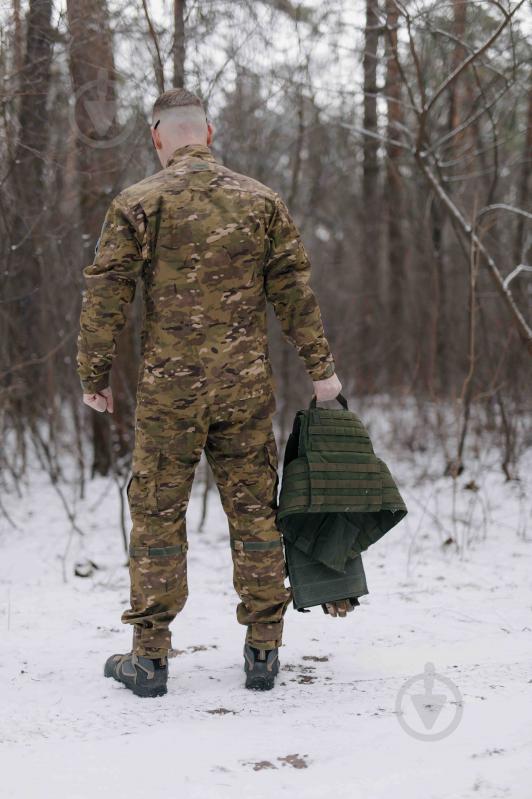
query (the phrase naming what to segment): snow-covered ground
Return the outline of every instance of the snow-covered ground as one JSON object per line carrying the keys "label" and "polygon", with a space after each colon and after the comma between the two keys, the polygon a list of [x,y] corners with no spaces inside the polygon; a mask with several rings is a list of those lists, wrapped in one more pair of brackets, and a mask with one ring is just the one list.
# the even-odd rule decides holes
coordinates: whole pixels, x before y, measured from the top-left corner
{"label": "snow-covered ground", "polygon": [[[190,600],[173,625],[174,647],[168,695],[158,699],[140,699],[101,674],[107,655],[130,649],[130,630],[119,622],[128,598],[128,577],[119,533],[117,496],[105,480],[89,482],[87,498],[77,506],[77,521],[85,533],[82,549],[76,534],[66,556],[66,583],[63,578],[63,561],[70,526],[58,496],[36,469],[24,497],[2,497],[16,530],[0,515],[0,626],[3,655],[0,660],[0,796],[4,799],[133,799],[288,796],[327,799],[465,799],[469,797],[525,799],[532,797],[532,532],[530,528],[532,456],[520,464],[521,482],[505,483],[495,455],[484,454],[458,482],[454,497],[450,479],[441,478],[441,464],[401,461],[374,442],[377,452],[388,461],[410,510],[408,517],[364,555],[369,593],[346,619],[330,619],[318,608],[307,614],[287,610],[280,676],[273,691],[259,694],[245,690],[242,652],[244,629],[236,621],[227,528],[216,491],[211,496],[205,532],[197,532],[202,487],[196,482],[188,513]],[[433,701],[411,698],[425,692],[422,674],[429,663],[436,671]],[[100,566],[89,578],[74,577],[73,564],[84,555]],[[464,488],[474,478],[478,491]]]}

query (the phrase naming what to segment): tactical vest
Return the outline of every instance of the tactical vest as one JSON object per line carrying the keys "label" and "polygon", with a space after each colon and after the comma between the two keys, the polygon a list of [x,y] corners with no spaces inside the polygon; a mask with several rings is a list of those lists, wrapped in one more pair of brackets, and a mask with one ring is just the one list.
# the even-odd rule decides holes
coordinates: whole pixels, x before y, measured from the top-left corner
{"label": "tactical vest", "polygon": [[345,398],[340,394],[337,398],[344,409],[318,408],[314,397],[308,409],[298,411],[285,449],[277,522],[284,538],[287,567],[295,608],[299,610],[329,601],[360,596],[369,593],[360,554],[404,518],[407,509],[388,467],[374,452],[368,432],[359,417],[348,408]]}

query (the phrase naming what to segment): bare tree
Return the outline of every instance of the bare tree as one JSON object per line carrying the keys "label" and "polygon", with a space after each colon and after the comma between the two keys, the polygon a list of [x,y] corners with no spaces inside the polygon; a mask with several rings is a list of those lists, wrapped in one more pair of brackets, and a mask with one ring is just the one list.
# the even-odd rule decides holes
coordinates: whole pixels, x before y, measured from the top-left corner
{"label": "bare tree", "polygon": [[381,229],[378,210],[379,198],[379,173],[377,127],[377,84],[378,46],[381,26],[378,0],[367,0],[366,7],[365,41],[363,59],[363,107],[364,111],[363,127],[366,134],[363,143],[363,171],[362,194],[363,223],[362,230],[362,246],[360,264],[360,340],[362,344],[360,348],[359,371],[356,382],[361,391],[371,391],[374,385],[375,375],[375,365],[373,344],[376,332],[376,321],[379,316],[381,290],[379,278],[379,233]]}
{"label": "bare tree", "polygon": [[[139,295],[121,339],[112,377],[118,408],[112,419],[85,412],[74,366],[82,268],[90,263],[109,201],[118,191],[157,170],[146,123],[150,100],[171,81],[185,83],[185,29],[188,85],[207,99],[218,127],[213,149],[225,164],[274,187],[287,199],[308,247],[327,332],[345,388],[360,400],[400,390],[417,401],[420,421],[409,431],[396,424],[395,437],[414,449],[434,432],[453,471],[467,467],[467,444],[485,426],[501,448],[504,473],[511,477],[526,439],[522,413],[532,392],[524,340],[530,348],[530,183],[531,113],[529,48],[524,29],[524,4],[516,0],[507,3],[368,0],[361,26],[348,17],[348,3],[334,2],[321,5],[269,0],[214,4],[172,3],[163,22],[150,0],[127,6],[98,0],[67,0],[67,15],[55,13],[49,0],[12,0],[2,18],[0,148],[4,167],[0,184],[0,433],[13,444],[0,450],[0,466],[15,483],[24,472],[29,443],[57,485],[63,480],[60,452],[75,452],[76,484],[83,491],[87,439],[94,443],[93,471],[110,471],[122,486],[131,450],[138,339]],[[309,393],[297,356],[286,346],[274,323],[269,340],[284,426]],[[445,416],[449,399],[456,399],[458,441],[451,442]],[[120,145],[123,121],[134,121],[134,134]]]}
{"label": "bare tree", "polygon": [[173,85],[177,88],[185,86],[185,59],[186,49],[185,45],[186,41],[185,34],[185,14],[186,0],[174,0],[174,33],[173,56]]}
{"label": "bare tree", "polygon": [[[115,193],[120,172],[120,162],[112,145],[113,138],[116,134],[116,79],[112,39],[107,6],[105,0],[68,0],[67,9],[70,37],[70,68],[75,98],[75,115],[79,209],[79,250],[86,253],[85,264],[91,260],[109,202]],[[91,413],[93,443],[93,472],[107,475],[111,462],[109,424],[106,415]],[[98,146],[102,140],[107,135],[110,146]]]}
{"label": "bare tree", "polygon": [[389,285],[389,333],[388,352],[391,386],[398,387],[405,383],[408,361],[408,329],[406,324],[408,291],[407,282],[407,252],[404,239],[405,207],[403,185],[400,168],[403,149],[397,143],[401,138],[404,125],[401,76],[398,68],[397,47],[399,11],[395,0],[386,0],[386,98],[387,108],[386,181],[384,195],[384,205],[387,210],[386,218],[388,255],[387,262]]}
{"label": "bare tree", "polygon": [[[34,334],[35,326],[46,307],[44,297],[46,266],[46,250],[44,243],[46,200],[46,153],[49,137],[48,97],[50,86],[53,31],[51,26],[52,0],[31,0],[26,21],[26,46],[22,71],[17,77],[19,101],[17,142],[8,171],[13,202],[4,207],[11,241],[4,275],[4,295],[9,301],[10,314],[5,316],[5,356],[9,368],[6,375],[9,392],[14,404],[14,419],[27,414],[35,418],[35,394],[27,392],[27,385],[38,381],[38,365],[46,356],[48,340],[37,339]],[[15,66],[21,61],[21,37],[20,8],[15,6]]]}

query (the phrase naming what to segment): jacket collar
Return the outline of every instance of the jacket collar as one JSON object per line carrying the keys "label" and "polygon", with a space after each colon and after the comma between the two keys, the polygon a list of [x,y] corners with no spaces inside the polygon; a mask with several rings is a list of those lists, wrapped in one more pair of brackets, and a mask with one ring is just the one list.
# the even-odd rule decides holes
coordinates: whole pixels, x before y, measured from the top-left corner
{"label": "jacket collar", "polygon": [[172,154],[167,162],[167,168],[183,158],[193,157],[212,162],[216,161],[215,157],[208,145],[192,143],[177,148]]}

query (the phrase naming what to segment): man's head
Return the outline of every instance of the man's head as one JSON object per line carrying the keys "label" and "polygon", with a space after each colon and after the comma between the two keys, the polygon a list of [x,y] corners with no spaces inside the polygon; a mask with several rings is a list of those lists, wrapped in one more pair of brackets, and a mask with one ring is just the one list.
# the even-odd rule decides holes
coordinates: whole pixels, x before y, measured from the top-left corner
{"label": "man's head", "polygon": [[211,145],[214,129],[211,123],[207,119],[203,104],[199,97],[183,88],[175,88],[165,92],[158,97],[153,106],[151,134],[161,164],[164,168],[169,158],[177,148],[190,144],[196,144]]}

